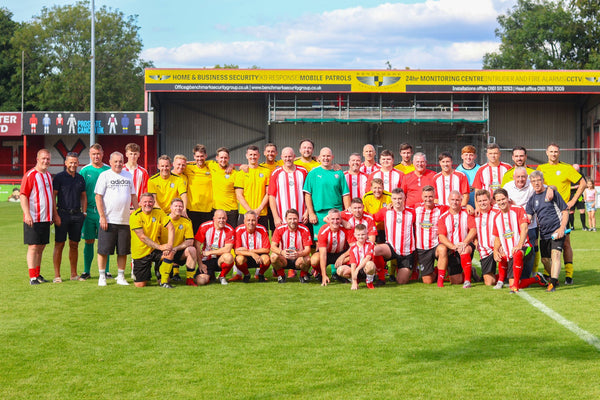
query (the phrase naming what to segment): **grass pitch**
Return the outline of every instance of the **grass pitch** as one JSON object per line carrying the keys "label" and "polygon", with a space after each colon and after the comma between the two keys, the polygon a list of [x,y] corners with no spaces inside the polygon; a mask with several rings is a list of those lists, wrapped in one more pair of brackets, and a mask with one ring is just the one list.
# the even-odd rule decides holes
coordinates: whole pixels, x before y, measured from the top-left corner
{"label": "grass pitch", "polygon": [[[0,265],[0,351],[0,399],[193,399],[372,398],[455,399],[600,399],[600,351],[529,304],[524,297],[475,284],[469,291],[457,286],[436,287],[415,283],[402,287],[389,283],[381,289],[351,292],[349,285],[333,284],[324,288],[315,283],[301,285],[295,279],[281,286],[272,279],[267,283],[216,285],[199,288],[180,286],[176,289],[120,287],[110,280],[108,287],[98,288],[96,278],[85,282],[49,283],[33,287],[29,286],[22,235],[21,211],[18,204],[0,204],[0,239],[3,261]],[[587,332],[600,337],[598,307],[600,276],[597,265],[600,254],[597,243],[600,233],[572,232],[575,254],[575,285],[561,286],[552,295],[533,285],[526,292]],[[44,254],[42,273],[48,280],[54,276],[51,261],[53,237]],[[65,249],[61,276],[68,278],[68,262]],[[117,272],[112,258],[111,272]]]}

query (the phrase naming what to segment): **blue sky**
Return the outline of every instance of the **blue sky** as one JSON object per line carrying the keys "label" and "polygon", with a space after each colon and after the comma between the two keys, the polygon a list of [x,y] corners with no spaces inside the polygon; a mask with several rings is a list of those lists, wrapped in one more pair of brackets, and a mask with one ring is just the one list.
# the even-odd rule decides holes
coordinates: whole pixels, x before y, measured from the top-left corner
{"label": "blue sky", "polygon": [[[118,9],[127,15],[138,15],[141,37],[144,45],[143,58],[154,62],[157,67],[211,67],[217,64],[237,64],[242,68],[256,65],[262,68],[317,68],[384,69],[388,60],[394,68],[433,69],[480,69],[483,53],[497,49],[498,42],[494,35],[497,17],[515,4],[517,0],[418,0],[396,1],[354,0],[315,0],[291,1],[256,0],[249,2],[226,0],[212,1],[172,0],[168,1],[146,0],[106,0],[96,2],[96,9],[104,5]],[[3,5],[13,13],[15,21],[26,21],[39,14],[42,6],[72,4],[74,1],[4,0]]]}

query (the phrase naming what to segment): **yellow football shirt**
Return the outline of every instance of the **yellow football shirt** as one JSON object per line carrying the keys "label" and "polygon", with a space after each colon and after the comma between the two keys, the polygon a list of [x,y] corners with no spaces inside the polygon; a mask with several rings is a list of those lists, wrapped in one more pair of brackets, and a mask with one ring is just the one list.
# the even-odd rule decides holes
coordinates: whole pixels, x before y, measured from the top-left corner
{"label": "yellow football shirt", "polygon": [[187,189],[185,184],[182,178],[171,173],[168,178],[164,179],[157,173],[150,178],[148,182],[148,192],[156,195],[156,203],[165,213],[170,214],[170,209],[171,201],[185,193]]}
{"label": "yellow football shirt", "polygon": [[151,253],[154,249],[141,241],[135,231],[135,230],[142,229],[145,235],[158,244],[161,233],[161,228],[167,226],[171,219],[159,208],[155,208],[148,214],[144,213],[139,207],[133,214],[131,214],[129,222],[131,231],[131,255],[132,259],[139,259],[144,257]]}
{"label": "yellow football shirt", "polygon": [[408,166],[406,166],[400,163],[400,164],[395,165],[394,168],[404,173],[404,174],[408,174],[414,171],[415,169],[414,165],[412,164],[411,164]]}
{"label": "yellow football shirt", "polygon": [[549,186],[555,186],[563,199],[567,203],[570,199],[571,184],[577,183],[582,177],[582,175],[574,169],[572,165],[561,162],[560,161],[557,165],[552,165],[548,163],[539,165],[536,169],[543,173],[545,183]]}
{"label": "yellow football shirt", "polygon": [[[263,200],[267,192],[267,188],[269,184],[270,175],[270,171],[268,168],[259,166],[256,168],[249,168],[248,173],[244,173],[243,171],[239,171],[236,178],[235,187],[238,188],[243,189],[243,194],[250,207],[254,209],[258,207]],[[240,203],[239,210],[240,214],[244,214],[249,210],[245,210]],[[267,215],[268,207],[264,207],[260,215],[262,216]]]}
{"label": "yellow football shirt", "polygon": [[[375,197],[372,191],[370,191],[363,196],[363,202],[365,211],[372,215],[376,213],[381,209],[387,207],[387,204],[391,204],[391,197],[389,193],[384,191],[381,197],[378,199]],[[384,221],[376,223],[378,230],[384,230]]]}
{"label": "yellow football shirt", "polygon": [[[513,175],[514,177],[514,173],[515,167],[513,166],[512,168],[507,171],[504,175],[501,183],[501,187],[503,187],[508,183],[514,180]],[[528,167],[526,167],[527,175],[529,176],[534,170]]]}
{"label": "yellow football shirt", "polygon": [[269,164],[265,162],[258,164],[262,167],[268,168],[272,173],[277,167],[283,166],[283,162],[282,160],[278,160],[273,164]]}
{"label": "yellow football shirt", "polygon": [[314,168],[320,166],[320,162],[319,162],[315,160],[311,160],[311,161],[307,163],[302,160],[301,158],[297,158],[294,162],[295,165],[299,165],[303,167],[309,172]]}
{"label": "yellow football shirt", "polygon": [[234,188],[235,178],[238,171],[232,170],[230,174],[227,174],[216,162],[208,164],[212,175],[213,205],[213,209],[220,209],[227,211],[236,210],[238,206]]}
{"label": "yellow football shirt", "polygon": [[198,212],[210,212],[213,206],[212,193],[212,177],[208,162],[200,169],[195,162],[189,162],[186,166],[184,173],[187,178],[188,184],[187,190],[188,202],[187,208],[191,211]]}
{"label": "yellow football shirt", "polygon": [[[194,235],[192,223],[188,218],[182,216],[175,221],[171,218],[169,218],[173,224],[175,233],[174,238],[173,246],[175,247],[179,245],[188,239],[194,239]],[[166,227],[162,227],[160,237],[160,243],[162,244],[167,243],[168,239],[168,231]]]}

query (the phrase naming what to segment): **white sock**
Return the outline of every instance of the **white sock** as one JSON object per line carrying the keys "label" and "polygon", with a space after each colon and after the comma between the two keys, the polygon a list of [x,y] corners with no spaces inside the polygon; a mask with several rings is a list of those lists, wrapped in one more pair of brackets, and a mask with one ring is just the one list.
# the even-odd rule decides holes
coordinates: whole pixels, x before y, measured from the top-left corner
{"label": "white sock", "polygon": [[104,270],[99,270],[99,276],[105,278],[106,278],[106,271]]}
{"label": "white sock", "polygon": [[123,270],[118,270],[118,277],[120,278],[124,278],[125,271]]}
{"label": "white sock", "polygon": [[374,275],[366,275],[366,283],[372,283],[374,279]]}

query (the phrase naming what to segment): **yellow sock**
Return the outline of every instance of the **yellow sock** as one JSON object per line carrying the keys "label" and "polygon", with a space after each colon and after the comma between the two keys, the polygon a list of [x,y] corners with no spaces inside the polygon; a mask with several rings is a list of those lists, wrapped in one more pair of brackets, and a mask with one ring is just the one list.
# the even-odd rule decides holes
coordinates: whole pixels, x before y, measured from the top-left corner
{"label": "yellow sock", "polygon": [[539,250],[535,253],[533,268],[533,272],[534,274],[538,272],[539,262],[540,264],[541,254]]}
{"label": "yellow sock", "polygon": [[194,278],[195,270],[193,269],[189,270],[191,269],[186,269],[186,279],[192,279]]}
{"label": "yellow sock", "polygon": [[394,258],[394,260],[389,261],[388,266],[388,273],[391,275],[395,275],[397,270],[397,262]]}
{"label": "yellow sock", "polygon": [[174,266],[172,270],[174,275],[178,275],[180,272],[179,266]]}
{"label": "yellow sock", "polygon": [[173,267],[172,261],[163,260],[162,264],[160,266],[159,270],[161,274],[161,283],[164,283],[163,284],[168,282],[170,273]]}
{"label": "yellow sock", "polygon": [[572,262],[570,263],[565,263],[565,277],[569,277],[572,278],[573,276],[573,264]]}

